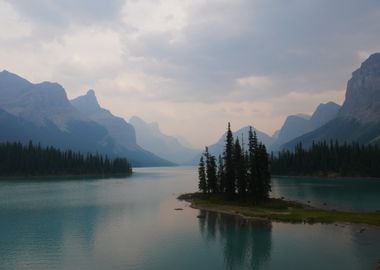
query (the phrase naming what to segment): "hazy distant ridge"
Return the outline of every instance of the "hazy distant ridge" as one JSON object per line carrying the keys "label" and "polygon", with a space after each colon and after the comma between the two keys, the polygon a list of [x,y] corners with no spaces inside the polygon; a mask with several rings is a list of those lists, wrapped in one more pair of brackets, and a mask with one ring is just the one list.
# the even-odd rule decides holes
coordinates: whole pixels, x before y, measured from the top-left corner
{"label": "hazy distant ridge", "polygon": [[157,123],[147,123],[142,119],[134,115],[130,120],[130,122],[134,127],[136,131],[137,137],[137,142],[139,145],[155,154],[175,163],[182,164],[188,164],[188,161],[200,151],[183,145],[176,137],[166,135],[162,133]]}
{"label": "hazy distant ridge", "polygon": [[17,75],[3,70],[0,74],[0,141],[20,141],[24,143],[32,140],[43,145],[50,145],[65,149],[78,150],[84,152],[98,152],[112,156],[126,156],[134,166],[148,166],[169,165],[173,164],[158,157],[136,145],[135,141],[133,127],[125,125],[124,130],[131,135],[125,140],[123,144],[117,141],[115,133],[104,117],[108,116],[110,121],[124,123],[121,118],[112,118],[110,112],[100,108],[100,113],[93,117],[89,117],[88,112],[82,112],[71,104],[63,87],[57,83],[45,82],[37,84],[33,84]]}

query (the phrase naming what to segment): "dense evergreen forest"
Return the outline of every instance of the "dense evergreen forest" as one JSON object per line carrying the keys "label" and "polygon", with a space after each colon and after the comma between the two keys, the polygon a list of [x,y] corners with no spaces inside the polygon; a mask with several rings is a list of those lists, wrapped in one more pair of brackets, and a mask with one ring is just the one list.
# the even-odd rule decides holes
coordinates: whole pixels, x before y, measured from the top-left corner
{"label": "dense evergreen forest", "polygon": [[284,175],[298,175],[321,176],[344,176],[380,177],[380,149],[378,145],[361,145],[357,143],[347,144],[340,144],[337,142],[324,142],[313,143],[311,147],[307,149],[303,148],[302,144],[298,144],[293,151],[285,150],[275,155],[271,154],[271,170],[273,174]]}
{"label": "dense evergreen forest", "polygon": [[253,203],[258,203],[268,198],[271,188],[269,166],[269,158],[265,146],[257,140],[256,132],[252,132],[252,128],[250,128],[248,136],[248,149],[246,150],[242,147],[238,137],[234,141],[229,122],[228,125],[225,148],[223,155],[217,158],[209,153],[207,146],[200,160],[198,174],[199,172],[199,190],[204,193],[215,194],[221,194],[227,199],[241,199],[250,201]]}
{"label": "dense evergreen forest", "polygon": [[79,152],[75,152],[70,150],[63,151],[53,147],[41,147],[39,144],[35,145],[31,142],[27,145],[16,143],[0,143],[0,176],[44,176],[71,175],[75,176],[80,175],[103,176],[110,175],[128,175],[132,173],[131,167],[126,158],[120,158],[110,159],[106,156],[98,154],[89,154],[84,155]]}

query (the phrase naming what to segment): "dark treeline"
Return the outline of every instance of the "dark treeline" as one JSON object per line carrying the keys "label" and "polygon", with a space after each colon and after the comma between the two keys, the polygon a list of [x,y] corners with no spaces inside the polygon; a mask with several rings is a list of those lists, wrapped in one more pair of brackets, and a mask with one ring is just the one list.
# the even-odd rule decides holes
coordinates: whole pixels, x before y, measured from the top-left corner
{"label": "dark treeline", "polygon": [[96,176],[105,175],[127,175],[131,174],[132,170],[130,165],[126,158],[120,158],[110,159],[106,156],[98,154],[89,154],[84,155],[79,152],[75,152],[70,150],[63,151],[53,147],[42,147],[29,142],[28,146],[20,143],[0,143],[0,176],[45,176],[68,175],[92,175]]}
{"label": "dark treeline", "polygon": [[293,151],[285,150],[279,153],[275,157],[272,153],[271,160],[271,169],[273,174],[288,175],[303,175],[326,176],[351,176],[374,177],[380,177],[380,148],[376,145],[362,145],[357,143],[347,144],[340,144],[337,142],[324,142],[313,143],[311,147],[307,149],[303,148],[302,144],[298,144]]}
{"label": "dark treeline", "polygon": [[256,134],[250,127],[248,138],[248,149],[246,149],[240,143],[239,138],[234,139],[228,122],[228,127],[224,152],[222,156],[216,157],[210,154],[207,147],[200,160],[199,167],[199,190],[204,193],[219,194],[223,194],[228,199],[246,199],[254,203],[258,203],[269,197],[269,193],[271,189],[269,167],[269,159],[265,145],[258,141]]}

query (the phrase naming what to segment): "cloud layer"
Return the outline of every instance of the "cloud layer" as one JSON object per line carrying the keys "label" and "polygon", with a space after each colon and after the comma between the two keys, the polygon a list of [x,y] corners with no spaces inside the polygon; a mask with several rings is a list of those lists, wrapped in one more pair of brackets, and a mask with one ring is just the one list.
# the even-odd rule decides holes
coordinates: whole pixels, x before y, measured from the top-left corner
{"label": "cloud layer", "polygon": [[342,102],[346,83],[352,71],[370,54],[380,50],[380,3],[376,0],[293,0],[289,1],[271,0],[208,0],[164,0],[91,0],[76,1],[20,0],[0,0],[0,68],[10,70],[37,82],[43,80],[59,81],[67,90],[70,96],[75,97],[90,88],[95,89],[101,103],[117,114],[127,118],[136,114],[150,121],[157,121],[167,133],[182,136],[198,146],[211,143],[224,131],[227,121],[231,121],[236,129],[249,124],[269,133],[279,128],[286,115],[294,113],[309,113],[321,102],[333,101]]}

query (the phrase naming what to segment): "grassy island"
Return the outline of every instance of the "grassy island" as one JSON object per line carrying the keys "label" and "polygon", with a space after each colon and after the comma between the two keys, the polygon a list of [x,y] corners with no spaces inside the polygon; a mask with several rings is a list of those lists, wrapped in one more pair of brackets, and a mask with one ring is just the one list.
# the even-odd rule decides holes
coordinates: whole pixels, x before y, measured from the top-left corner
{"label": "grassy island", "polygon": [[259,204],[255,205],[243,200],[227,200],[221,195],[215,194],[189,193],[178,197],[179,200],[184,200],[190,202],[193,208],[204,210],[211,211],[240,216],[249,219],[261,219],[285,222],[297,223],[306,222],[311,224],[316,223],[328,223],[341,222],[356,223],[380,226],[380,213],[376,212],[351,212],[332,210],[320,209],[296,202],[272,198],[267,199]]}
{"label": "grassy island", "polygon": [[[321,158],[321,153],[338,152],[344,156],[352,152],[358,152],[370,157],[375,156],[379,149],[375,147],[362,148],[354,144],[352,146],[333,144],[329,146],[325,143],[315,144],[309,152],[303,149],[301,144],[296,148],[295,153],[287,152],[282,152],[277,159],[272,156],[270,162],[266,147],[258,139],[255,131],[250,127],[248,133],[248,142],[240,144],[239,137],[234,140],[230,124],[228,123],[225,142],[224,153],[217,158],[210,153],[207,147],[200,159],[198,171],[198,185],[199,193],[184,194],[178,197],[179,200],[185,200],[191,203],[193,208],[209,211],[231,214],[249,219],[261,219],[288,222],[327,223],[340,222],[359,223],[380,226],[380,212],[350,212],[315,208],[301,203],[268,197],[271,190],[271,169],[275,168],[280,173],[284,171],[291,173],[295,171],[301,174],[308,172],[312,174],[319,171],[321,165],[325,166],[322,171],[334,171],[324,163],[341,164],[332,158],[337,156],[332,154],[330,159]],[[370,170],[369,176],[376,176],[375,171]],[[352,162],[350,166],[356,168]],[[375,168],[378,163],[371,167]]]}

